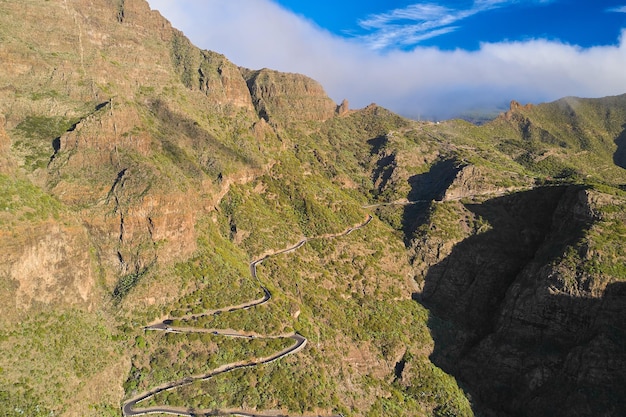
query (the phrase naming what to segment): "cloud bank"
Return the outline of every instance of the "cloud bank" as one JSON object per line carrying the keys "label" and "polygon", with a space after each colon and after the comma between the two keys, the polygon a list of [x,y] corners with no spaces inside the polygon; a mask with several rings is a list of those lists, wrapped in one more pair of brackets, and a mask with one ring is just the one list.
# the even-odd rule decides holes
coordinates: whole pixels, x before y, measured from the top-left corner
{"label": "cloud bank", "polygon": [[[409,117],[447,118],[468,110],[490,108],[504,105],[513,99],[523,102],[538,102],[554,100],[566,96],[597,97],[626,93],[626,30],[615,45],[583,48],[554,41],[538,39],[521,42],[484,43],[477,51],[443,51],[436,48],[417,47],[411,51],[397,50],[376,51],[369,47],[368,42],[336,36],[302,16],[295,15],[269,0],[241,0],[233,1],[211,0],[148,0],[153,9],[157,9],[198,46],[225,54],[235,64],[253,69],[270,68],[282,71],[303,73],[319,81],[337,103],[346,97],[354,109],[374,102]],[[368,23],[374,26],[384,20],[385,16],[371,16]],[[434,27],[428,30],[448,30],[455,21]],[[495,7],[504,1],[482,0],[483,4]]]}

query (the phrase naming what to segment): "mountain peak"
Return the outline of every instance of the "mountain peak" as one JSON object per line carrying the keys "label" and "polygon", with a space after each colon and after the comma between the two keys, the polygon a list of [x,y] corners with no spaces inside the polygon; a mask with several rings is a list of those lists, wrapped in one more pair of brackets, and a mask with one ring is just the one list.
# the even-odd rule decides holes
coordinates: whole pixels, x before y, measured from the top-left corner
{"label": "mountain peak", "polygon": [[523,110],[527,110],[533,107],[533,105],[529,103],[525,105],[522,105],[522,104],[515,100],[511,100],[509,108],[511,112],[512,111]]}
{"label": "mountain peak", "polygon": [[254,70],[241,69],[246,81],[256,109],[260,117],[270,121],[284,121],[288,120],[301,121],[311,120],[322,121],[331,118],[336,114],[337,106],[327,95],[322,86],[316,81],[304,75],[292,73],[284,73],[268,69]]}

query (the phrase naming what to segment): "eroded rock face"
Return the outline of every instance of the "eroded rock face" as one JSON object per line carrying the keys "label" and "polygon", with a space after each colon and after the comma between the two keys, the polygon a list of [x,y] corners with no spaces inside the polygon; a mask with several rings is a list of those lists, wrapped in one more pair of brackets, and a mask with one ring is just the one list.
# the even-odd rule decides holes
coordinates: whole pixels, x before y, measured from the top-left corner
{"label": "eroded rock face", "polygon": [[[11,65],[0,65],[0,114],[7,114],[0,119],[0,173],[32,181],[64,205],[63,211],[71,208],[74,220],[69,228],[54,221],[34,233],[26,232],[33,240],[10,240],[3,243],[15,246],[6,259],[5,277],[14,281],[19,305],[26,308],[36,303],[54,303],[66,299],[68,304],[92,303],[93,267],[88,265],[90,250],[99,264],[106,292],[118,278],[159,262],[164,265],[190,255],[196,248],[195,224],[200,207],[195,189],[182,191],[188,185],[172,184],[150,159],[168,152],[172,158],[188,154],[198,159],[211,152],[198,135],[166,135],[148,127],[146,120],[151,110],[148,97],[158,96],[162,88],[184,88],[177,79],[177,63],[172,55],[174,40],[179,33],[144,1],[75,0],[43,2],[26,0],[3,2],[0,24],[14,35],[0,46],[0,57]],[[198,59],[193,70],[198,78],[188,94],[198,94],[197,107],[215,112],[222,107],[224,115],[242,108],[249,114],[250,126],[256,118],[247,86],[238,68],[219,54],[203,52],[189,44],[188,52]],[[18,137],[28,147],[28,141],[37,142],[45,165],[33,172],[16,172],[17,164],[9,165],[12,135],[23,120],[41,120],[33,137]],[[71,121],[68,131],[47,134],[46,124],[59,119]],[[30,227],[29,221],[12,216],[12,231]],[[197,182],[202,184],[200,162],[193,161],[191,176],[197,173]],[[14,16],[20,16],[20,26],[16,25]]]}
{"label": "eroded rock face", "polygon": [[9,173],[14,164],[10,157],[10,153],[11,141],[5,130],[6,119],[4,115],[0,113],[0,173]]}
{"label": "eroded rock face", "polygon": [[91,308],[95,300],[95,265],[89,250],[89,240],[85,230],[80,227],[63,225],[53,221],[47,221],[30,227],[16,229],[10,232],[2,232],[3,247],[7,250],[0,255],[2,260],[1,274],[10,280],[15,289],[14,308],[20,310],[27,309],[36,304],[55,305],[64,304]]}
{"label": "eroded rock face", "polygon": [[251,96],[246,83],[238,67],[228,60],[223,55],[207,51],[203,51],[204,60],[203,65],[199,68],[200,77],[199,81],[201,90],[205,92],[207,96],[214,100],[220,105],[231,105],[237,108],[242,108],[250,111],[254,110]]}
{"label": "eroded rock face", "polygon": [[340,116],[345,116],[350,113],[350,109],[348,100],[346,99],[345,98],[337,108],[337,114]]}
{"label": "eroded rock face", "polygon": [[174,30],[170,41],[171,59],[182,83],[191,90],[199,90],[205,94],[206,105],[211,106],[211,110],[221,112],[231,116],[242,109],[249,115],[255,114],[251,96],[246,83],[238,67],[231,62],[224,56],[215,52],[202,50],[194,46],[181,32]]}
{"label": "eroded rock face", "polygon": [[[0,97],[5,105],[11,104],[11,112],[1,111],[7,115],[8,131],[26,116],[34,114],[75,116],[77,105],[91,102],[98,105],[114,96],[133,97],[140,87],[150,88],[166,85],[171,76],[172,65],[167,46],[172,36],[172,26],[156,12],[151,11],[146,1],[128,0],[123,2],[124,19],[118,20],[118,2],[99,0],[90,1],[76,0],[43,2],[26,0],[19,2],[4,2],[2,23],[12,34],[0,48],[0,56],[5,64],[1,69]],[[20,15],[18,28],[12,17]],[[26,45],[32,45],[28,52],[24,49]]]}
{"label": "eroded rock face", "polygon": [[[65,169],[70,168],[74,169],[89,166],[94,168],[98,166],[109,165],[116,162],[116,153],[123,149],[130,149],[144,156],[149,155],[152,138],[141,128],[142,122],[137,110],[131,106],[118,103],[117,100],[109,100],[99,105],[99,109],[80,121],[71,131],[67,132],[60,137],[57,152],[72,154],[61,163]],[[61,164],[53,160],[51,164],[52,169]]]}
{"label": "eroded rock face", "polygon": [[264,69],[259,71],[242,70],[248,84],[256,110],[260,117],[268,121],[294,120],[299,121],[314,120],[321,121],[329,119],[336,114],[337,106],[326,94],[321,85],[305,75],[285,73]]}
{"label": "eroded rock face", "polygon": [[[467,165],[461,165],[451,185],[445,191],[443,198],[444,201],[457,200],[468,197],[472,197],[484,195],[500,195],[515,190],[515,187],[499,186],[490,185],[490,178],[494,172],[469,164]],[[528,186],[532,185],[531,180],[527,178]],[[515,177],[518,184],[520,181],[519,177]]]}
{"label": "eroded rock face", "polygon": [[599,217],[594,195],[580,188],[550,187],[497,198],[465,208],[490,222],[491,227],[488,231],[470,236],[453,246],[424,247],[424,253],[432,253],[435,248],[438,255],[421,259],[436,259],[436,263],[428,269],[421,297],[437,318],[431,321],[435,342],[434,361],[464,382],[487,415],[504,416],[588,415],[591,411],[616,416],[624,406],[626,359],[623,348],[626,300],[623,282],[602,281],[573,264],[564,254]]}

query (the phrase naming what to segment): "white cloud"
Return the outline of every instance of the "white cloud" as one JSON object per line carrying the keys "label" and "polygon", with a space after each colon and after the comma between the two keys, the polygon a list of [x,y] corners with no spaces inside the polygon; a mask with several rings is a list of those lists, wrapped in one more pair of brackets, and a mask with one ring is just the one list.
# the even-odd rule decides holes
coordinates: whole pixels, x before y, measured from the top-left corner
{"label": "white cloud", "polygon": [[[332,35],[304,18],[288,12],[269,0],[240,0],[234,1],[212,0],[148,0],[153,8],[158,8],[177,27],[185,32],[197,46],[222,53],[238,65],[256,69],[266,67],[282,71],[303,73],[321,82],[336,103],[347,97],[353,107],[361,107],[374,102],[407,116],[430,115],[443,118],[469,108],[504,104],[513,99],[524,102],[547,101],[570,95],[593,97],[626,93],[626,31],[616,46],[605,46],[586,49],[553,41],[539,39],[525,42],[510,42],[483,44],[478,51],[442,51],[435,48],[417,48],[411,51],[389,50],[383,53],[372,50],[362,43]],[[481,2],[486,7],[500,2],[491,0]]]}
{"label": "white cloud", "polygon": [[[361,28],[372,32],[360,38],[375,50],[382,50],[399,46],[408,46],[415,45],[424,40],[428,39],[457,30],[461,21],[477,14],[500,8],[525,2],[521,0],[475,0],[469,8],[453,8],[435,3],[417,3],[387,12],[368,16],[358,22]],[[538,4],[547,4],[554,0],[530,0],[525,3]]]}
{"label": "white cloud", "polygon": [[622,13],[626,13],[626,4],[625,6],[621,6],[607,9],[608,12],[615,12]]}

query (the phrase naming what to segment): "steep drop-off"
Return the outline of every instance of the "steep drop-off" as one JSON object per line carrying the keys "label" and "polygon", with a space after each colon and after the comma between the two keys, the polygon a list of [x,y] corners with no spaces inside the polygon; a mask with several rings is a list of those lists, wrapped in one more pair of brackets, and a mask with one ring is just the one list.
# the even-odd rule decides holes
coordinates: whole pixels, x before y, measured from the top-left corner
{"label": "steep drop-off", "polygon": [[[624,408],[624,374],[626,363],[624,354],[626,301],[620,276],[591,266],[595,257],[611,256],[606,253],[594,253],[592,228],[603,218],[603,198],[581,187],[544,187],[478,203],[458,204],[450,209],[479,218],[481,226],[466,233],[456,244],[431,238],[424,232],[415,242],[416,265],[418,269],[428,265],[423,274],[423,288],[418,297],[433,312],[430,324],[435,341],[434,362],[456,375],[468,386],[477,402],[488,415],[522,416],[555,415],[618,415]],[[427,227],[445,227],[434,215]],[[616,220],[620,223],[624,220],[621,214]],[[608,262],[622,262],[621,257]]]}

